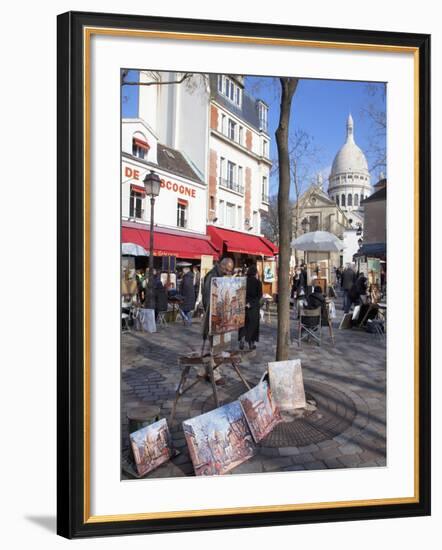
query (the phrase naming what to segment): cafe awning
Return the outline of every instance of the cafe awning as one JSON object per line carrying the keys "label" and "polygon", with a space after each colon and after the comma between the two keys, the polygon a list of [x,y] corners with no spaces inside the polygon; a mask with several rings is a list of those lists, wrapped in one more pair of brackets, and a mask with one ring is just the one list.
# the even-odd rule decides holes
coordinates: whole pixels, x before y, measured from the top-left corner
{"label": "cafe awning", "polygon": [[[177,232],[173,233],[155,229],[154,234],[154,256],[176,256],[177,258],[192,259],[200,259],[202,255],[210,255],[216,257],[220,254],[216,248],[205,235],[195,235],[189,234],[181,235]],[[129,242],[138,244],[149,251],[150,231],[142,227],[134,227],[135,223],[130,226],[122,226],[122,243]]]}
{"label": "cafe awning", "polygon": [[258,236],[212,226],[207,226],[207,232],[210,237],[213,244],[220,250],[224,252],[235,252],[250,255],[272,257],[277,254],[278,248],[263,237]]}
{"label": "cafe awning", "polygon": [[376,243],[364,243],[355,255],[355,257],[362,256],[372,257],[381,259],[386,260],[386,242],[378,242]]}

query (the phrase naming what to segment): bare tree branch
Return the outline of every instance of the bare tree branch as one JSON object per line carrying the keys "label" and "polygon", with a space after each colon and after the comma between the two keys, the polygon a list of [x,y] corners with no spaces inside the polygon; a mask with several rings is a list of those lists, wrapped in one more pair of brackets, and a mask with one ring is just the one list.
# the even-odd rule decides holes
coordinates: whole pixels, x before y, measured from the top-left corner
{"label": "bare tree branch", "polygon": [[[372,131],[368,151],[371,162],[369,168],[370,172],[379,169],[385,171],[387,165],[386,142],[387,121],[385,108],[386,96],[386,85],[382,86],[371,84],[367,84],[366,88],[366,92],[368,96],[379,99],[375,102],[371,102],[365,107],[361,109],[361,114],[369,119]],[[378,105],[380,99],[381,106]]]}
{"label": "bare tree branch", "polygon": [[180,79],[176,80],[169,81],[153,82],[128,82],[123,79],[127,76],[127,72],[122,71],[122,77],[121,86],[156,86],[161,85],[180,84],[192,76],[193,76],[193,73],[185,73]]}

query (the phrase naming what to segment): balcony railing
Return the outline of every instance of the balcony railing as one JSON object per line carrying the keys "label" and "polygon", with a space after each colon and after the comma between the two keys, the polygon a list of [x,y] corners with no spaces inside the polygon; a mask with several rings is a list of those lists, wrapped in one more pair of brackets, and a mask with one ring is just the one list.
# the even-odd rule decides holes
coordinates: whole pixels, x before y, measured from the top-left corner
{"label": "balcony railing", "polygon": [[220,187],[222,187],[226,189],[232,190],[238,193],[243,194],[244,194],[244,187],[241,185],[237,183],[224,178],[219,177],[219,183]]}

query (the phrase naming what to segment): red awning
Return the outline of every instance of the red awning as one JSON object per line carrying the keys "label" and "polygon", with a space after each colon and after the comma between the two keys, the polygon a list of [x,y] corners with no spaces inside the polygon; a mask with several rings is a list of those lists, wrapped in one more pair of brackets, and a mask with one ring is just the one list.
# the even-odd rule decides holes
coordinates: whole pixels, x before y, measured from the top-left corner
{"label": "red awning", "polygon": [[143,187],[132,184],[131,185],[131,191],[134,191],[141,194],[145,195],[145,188]]}
{"label": "red awning", "polygon": [[271,241],[264,237],[260,237],[261,240],[272,250],[274,255],[275,255],[279,254],[279,250],[278,246],[271,242]]}
{"label": "red awning", "polygon": [[145,150],[149,150],[150,148],[149,144],[145,141],[138,138],[133,138],[133,143],[139,147],[145,149]]}
{"label": "red awning", "polygon": [[[158,231],[154,231],[154,256],[173,256],[184,259],[200,259],[202,255],[210,255],[218,257],[219,253],[207,238],[190,235],[180,235],[162,232]],[[122,243],[130,242],[141,245],[148,251],[149,245],[150,231],[144,228],[128,227],[122,227]]]}
{"label": "red awning", "polygon": [[212,226],[207,226],[207,230],[208,234],[211,238],[214,245],[221,250],[225,247],[227,251],[259,256],[274,256],[277,252],[278,248],[265,238],[236,231],[224,229]]}

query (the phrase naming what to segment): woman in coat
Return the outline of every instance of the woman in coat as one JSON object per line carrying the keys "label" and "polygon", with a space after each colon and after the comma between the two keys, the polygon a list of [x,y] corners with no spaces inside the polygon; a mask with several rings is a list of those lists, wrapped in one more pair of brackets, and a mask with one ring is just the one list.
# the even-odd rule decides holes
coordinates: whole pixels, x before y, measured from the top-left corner
{"label": "woman in coat", "polygon": [[191,318],[189,314],[195,307],[195,298],[194,279],[194,275],[192,271],[188,268],[184,268],[184,275],[182,279],[181,286],[181,291],[180,293],[183,299],[180,309],[184,320],[189,324],[191,324]]}
{"label": "woman in coat", "polygon": [[262,284],[258,277],[257,269],[254,265],[249,267],[247,274],[246,299],[246,303],[245,326],[239,330],[238,335],[239,345],[240,349],[244,349],[244,339],[248,344],[250,349],[256,349],[255,342],[259,341],[260,307],[260,301],[262,297]]}

